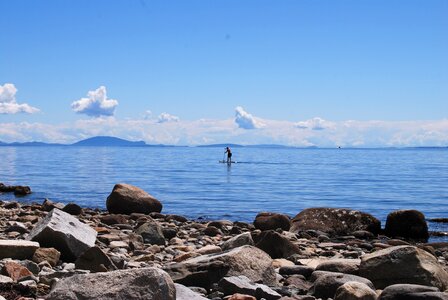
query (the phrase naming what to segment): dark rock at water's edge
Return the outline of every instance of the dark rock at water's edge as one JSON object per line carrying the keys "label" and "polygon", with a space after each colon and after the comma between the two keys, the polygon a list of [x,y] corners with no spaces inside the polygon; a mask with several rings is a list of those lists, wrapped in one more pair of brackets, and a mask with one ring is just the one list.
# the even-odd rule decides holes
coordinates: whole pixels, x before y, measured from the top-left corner
{"label": "dark rock at water's edge", "polygon": [[162,212],[162,206],[161,202],[143,190],[139,188],[129,184],[120,183],[115,185],[111,193],[108,197],[106,202],[106,206],[109,212],[115,214],[124,214],[141,213],[148,214],[154,212]]}
{"label": "dark rock at water's edge", "polygon": [[274,230],[278,228],[282,229],[283,230],[289,230],[291,225],[289,217],[283,214],[267,212],[262,212],[258,214],[257,215],[253,223],[255,227],[256,228],[262,230],[262,231],[267,230]]}
{"label": "dark rock at water's edge", "polygon": [[413,239],[419,241],[427,242],[429,237],[428,228],[424,214],[416,210],[399,210],[390,213],[387,217],[385,228],[385,233],[387,236],[394,237],[408,238]]}
{"label": "dark rock at water's edge", "polygon": [[2,183],[0,183],[0,193],[7,192],[13,192],[15,195],[20,196],[24,196],[30,194],[31,194],[31,190],[29,186],[19,186],[21,185],[14,186],[6,185]]}
{"label": "dark rock at water's edge", "polygon": [[333,235],[348,235],[360,230],[366,230],[376,234],[380,233],[381,225],[380,221],[371,215],[363,212],[349,209],[331,208],[310,208],[304,210],[295,216],[292,220],[291,232],[296,232],[310,230],[318,230]]}

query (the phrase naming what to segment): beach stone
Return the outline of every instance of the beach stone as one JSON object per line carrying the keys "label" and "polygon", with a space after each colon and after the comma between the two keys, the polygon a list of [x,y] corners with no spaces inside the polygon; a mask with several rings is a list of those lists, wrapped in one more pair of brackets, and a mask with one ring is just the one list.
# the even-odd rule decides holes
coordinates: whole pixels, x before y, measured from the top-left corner
{"label": "beach stone", "polygon": [[315,268],[307,266],[299,265],[294,265],[296,266],[291,266],[281,267],[279,270],[279,274],[282,275],[301,275],[305,277],[305,278],[309,278],[313,272],[314,272]]}
{"label": "beach stone", "polygon": [[165,238],[165,239],[169,240],[177,236],[178,230],[177,228],[162,228],[162,233]]}
{"label": "beach stone", "polygon": [[176,283],[175,282],[176,296],[176,300],[208,300],[208,298],[204,297],[200,294],[183,285]]}
{"label": "beach stone", "polygon": [[196,249],[196,253],[200,254],[201,255],[209,254],[218,253],[222,252],[222,250],[219,246],[211,245],[207,245],[203,247],[197,250]]}
{"label": "beach stone", "polygon": [[189,220],[185,217],[180,215],[176,215],[170,214],[172,215],[166,215],[165,220],[167,221],[171,221],[173,220],[178,222],[183,223],[187,222]]}
{"label": "beach stone", "polygon": [[60,258],[61,253],[56,249],[54,248],[38,248],[34,253],[33,257],[32,258],[33,262],[38,263],[38,264],[44,261],[47,261],[52,267],[56,266]]}
{"label": "beach stone", "polygon": [[361,261],[360,259],[331,259],[321,262],[316,268],[316,270],[325,271],[336,272],[348,274],[358,275],[359,273],[359,268]]}
{"label": "beach stone", "polygon": [[176,289],[173,282],[167,273],[157,268],[139,268],[141,269],[122,270],[100,273],[80,275],[75,275],[57,282],[51,292],[46,299],[49,300],[58,300],[62,299],[71,300],[76,300],[80,299],[87,300],[97,300],[120,299],[134,300],[142,299],[157,300],[161,299],[168,300],[176,300]]}
{"label": "beach stone", "polygon": [[[339,273],[331,272],[325,272],[320,274],[314,282],[312,289],[311,294],[317,298],[321,298],[325,299],[334,297],[336,292],[339,287],[348,282],[352,281],[362,283],[366,285],[373,290],[375,290],[375,287],[371,281],[365,278],[359,276],[348,274]],[[319,272],[318,270],[313,273]]]}
{"label": "beach stone", "polygon": [[236,276],[243,275],[255,282],[261,282],[269,285],[275,283],[276,279],[275,273],[272,264],[272,259],[263,251],[252,246],[243,246],[220,253],[204,255],[186,260],[182,262],[165,266],[165,270],[168,272],[175,282],[187,285],[198,286],[208,288],[214,283],[218,281],[225,276]]}
{"label": "beach stone", "polygon": [[144,243],[145,243],[156,245],[165,245],[165,238],[163,234],[163,230],[161,226],[155,221],[151,221],[145,223],[136,229],[135,233],[141,235],[143,239]]}
{"label": "beach stone", "polygon": [[45,198],[41,206],[41,209],[45,211],[49,212],[54,209],[56,208],[61,210],[64,208],[64,204],[60,203],[56,203],[47,198]]}
{"label": "beach stone", "polygon": [[101,223],[108,225],[122,224],[126,224],[128,223],[128,219],[125,215],[119,214],[109,214],[107,215],[101,216],[100,219]]}
{"label": "beach stone", "polygon": [[33,275],[33,273],[25,267],[18,263],[13,261],[6,261],[2,269],[2,273],[5,275],[10,277],[13,281],[17,281],[24,277],[31,276]]}
{"label": "beach stone", "polygon": [[232,295],[226,300],[257,300],[257,298],[253,296],[244,294],[237,293]]}
{"label": "beach stone", "polygon": [[97,272],[105,272],[117,269],[111,260],[97,245],[93,247],[88,249],[75,261],[75,265],[77,269],[81,269],[88,270],[94,273]]}
{"label": "beach stone", "polygon": [[287,231],[289,230],[291,225],[289,217],[283,214],[268,212],[260,212],[256,217],[253,223],[256,229],[259,229],[263,231],[268,230],[277,230],[275,229],[280,228],[283,230]]}
{"label": "beach stone", "polygon": [[14,209],[19,208],[21,207],[19,203],[16,201],[10,201],[12,202],[8,202],[4,204],[4,208],[7,209]]}
{"label": "beach stone", "polygon": [[221,288],[225,295],[231,295],[237,293],[239,293],[253,296],[259,299],[263,298],[267,300],[273,300],[281,298],[281,295],[276,292],[265,285],[253,283],[250,279],[245,276],[241,275],[239,276],[225,277],[219,281],[218,285]]}
{"label": "beach stone", "polygon": [[223,235],[222,231],[218,228],[214,226],[210,225],[211,226],[207,226],[202,232],[204,234],[208,236],[214,237],[215,236],[219,235]]}
{"label": "beach stone", "polygon": [[82,212],[82,208],[78,205],[75,203],[67,203],[62,210],[67,213],[71,214],[72,215],[80,215]]}
{"label": "beach stone", "polygon": [[107,209],[110,213],[117,214],[124,214],[139,213],[148,214],[152,212],[156,212],[160,213],[162,209],[162,205],[161,202],[143,190],[139,188],[129,184],[120,184],[115,185],[111,193],[108,197],[106,203]]}
{"label": "beach stone", "polygon": [[416,210],[399,210],[390,213],[387,217],[385,228],[385,234],[390,237],[398,237],[407,238],[419,241],[427,242],[429,237],[428,228],[425,218],[424,214]]}
{"label": "beach stone", "polygon": [[0,240],[0,259],[6,258],[17,259],[26,259],[31,258],[36,250],[40,246],[38,242],[27,241],[23,240]]}
{"label": "beach stone", "polygon": [[368,254],[362,256],[359,272],[360,275],[371,280],[375,284],[376,288],[382,289],[390,285],[402,283],[416,284],[432,286],[438,287],[439,289],[444,290],[448,288],[448,272],[444,270],[435,257],[423,250],[413,246],[396,246],[384,249]]}
{"label": "beach stone", "polygon": [[221,247],[223,251],[227,250],[246,245],[254,245],[254,242],[250,233],[251,232],[246,232],[233,237],[226,241],[222,243]]}
{"label": "beach stone", "polygon": [[76,218],[69,214],[58,209],[53,209],[47,216],[37,223],[30,233],[28,237],[29,240],[38,241],[42,246],[55,248],[61,252],[61,259],[69,261],[73,261],[89,248],[94,246],[96,240],[97,232],[89,226],[81,222]]}
{"label": "beach stone", "polygon": [[352,281],[354,282],[347,282],[345,283],[337,289],[333,300],[376,300],[377,296],[376,292],[367,285],[363,283]]}
{"label": "beach stone", "polygon": [[24,224],[20,222],[14,222],[13,224],[4,230],[4,232],[17,232],[21,234],[28,233],[29,231],[25,225],[26,224]]}
{"label": "beach stone", "polygon": [[267,253],[273,258],[287,258],[293,255],[301,252],[300,247],[292,243],[289,239],[279,233],[272,230],[267,231],[263,231],[259,233],[252,233],[252,237],[254,241],[256,247],[259,248]]}
{"label": "beach stone", "polygon": [[332,235],[348,235],[355,231],[366,230],[375,234],[379,233],[381,229],[380,221],[371,215],[363,212],[348,209],[328,208],[310,208],[304,210],[295,216],[292,220],[290,231],[296,233],[300,231],[317,230]]}
{"label": "beach stone", "polygon": [[9,283],[14,281],[11,278],[11,277],[3,275],[0,275],[0,284],[5,283]]}
{"label": "beach stone", "polygon": [[[425,297],[425,294],[430,293],[437,293],[440,291],[436,287],[432,287],[428,286],[412,284],[395,284],[387,287],[382,291],[378,299],[379,300],[415,300],[419,299],[421,300],[425,299],[429,300],[444,299],[448,299],[448,294],[445,294],[445,298],[433,297]],[[445,293],[441,293],[442,295]]]}

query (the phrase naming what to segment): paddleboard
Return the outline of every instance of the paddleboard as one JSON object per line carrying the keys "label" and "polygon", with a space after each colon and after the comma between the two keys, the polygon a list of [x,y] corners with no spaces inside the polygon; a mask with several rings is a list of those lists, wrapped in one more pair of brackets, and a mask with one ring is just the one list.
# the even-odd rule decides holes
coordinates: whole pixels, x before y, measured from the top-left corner
{"label": "paddleboard", "polygon": [[238,163],[235,161],[228,162],[224,160],[220,160],[219,163],[229,163],[227,164],[234,163]]}

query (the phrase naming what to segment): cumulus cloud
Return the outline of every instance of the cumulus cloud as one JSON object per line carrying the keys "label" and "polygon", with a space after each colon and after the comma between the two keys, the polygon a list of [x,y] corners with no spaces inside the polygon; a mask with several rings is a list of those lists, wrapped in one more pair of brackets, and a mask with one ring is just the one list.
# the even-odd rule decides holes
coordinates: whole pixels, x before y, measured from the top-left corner
{"label": "cumulus cloud", "polygon": [[331,123],[321,118],[317,117],[304,121],[297,122],[295,125],[297,128],[304,129],[319,130],[323,130],[328,128],[331,127]]}
{"label": "cumulus cloud", "polygon": [[151,119],[152,115],[152,111],[150,110],[146,110],[143,115],[143,117],[146,121],[147,120]]}
{"label": "cumulus cloud", "polygon": [[72,103],[71,106],[74,111],[81,114],[84,114],[95,117],[106,116],[113,116],[115,111],[116,106],[118,105],[118,101],[113,99],[107,99],[106,90],[106,86],[100,86],[99,88],[93,91],[89,91],[86,98],[82,98]]}
{"label": "cumulus cloud", "polygon": [[158,123],[178,122],[179,122],[179,117],[163,112],[165,113],[161,113],[158,117]]}
{"label": "cumulus cloud", "polygon": [[27,104],[20,104],[16,102],[16,97],[17,89],[14,84],[8,83],[0,86],[0,114],[6,114],[27,113],[31,114],[39,111],[40,110]]}
{"label": "cumulus cloud", "polygon": [[258,120],[252,115],[244,110],[241,106],[239,106],[235,108],[235,122],[240,128],[247,129],[255,129],[263,127],[264,124]]}

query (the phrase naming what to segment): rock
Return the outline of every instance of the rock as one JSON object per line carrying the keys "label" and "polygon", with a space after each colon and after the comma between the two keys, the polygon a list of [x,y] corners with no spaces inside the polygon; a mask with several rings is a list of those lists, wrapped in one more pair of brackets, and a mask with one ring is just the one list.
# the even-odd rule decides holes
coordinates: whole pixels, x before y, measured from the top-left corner
{"label": "rock", "polygon": [[212,245],[208,245],[196,250],[196,254],[197,253],[201,255],[209,254],[218,253],[222,252],[222,249],[218,246]]}
{"label": "rock", "polygon": [[217,282],[225,276],[236,276],[243,275],[255,282],[262,282],[265,284],[274,284],[276,280],[274,270],[272,267],[272,260],[268,254],[257,248],[250,246],[243,246],[220,253],[214,254],[204,255],[166,266],[165,270],[170,274],[174,281],[188,286],[191,285],[209,288],[213,283]]}
{"label": "rock", "polygon": [[272,230],[267,230],[269,231],[264,231],[258,234],[254,233],[252,235],[254,242],[256,247],[259,248],[267,253],[273,258],[287,258],[293,255],[301,252],[299,247],[291,242],[288,238]]}
{"label": "rock", "polygon": [[107,215],[101,216],[100,219],[101,222],[107,225],[122,224],[126,224],[128,223],[128,219],[125,215],[117,214],[109,214]]}
{"label": "rock", "polygon": [[32,257],[34,253],[39,247],[39,243],[35,242],[20,240],[0,240],[0,259],[6,258],[19,259],[27,259]]}
{"label": "rock", "polygon": [[176,228],[162,228],[162,233],[164,237],[168,240],[177,236],[178,229]]}
{"label": "rock", "polygon": [[76,269],[81,269],[88,270],[92,272],[105,272],[117,269],[110,259],[97,245],[85,251],[75,262]]}
{"label": "rock", "polygon": [[0,275],[0,284],[5,283],[9,283],[14,281],[11,278],[11,277],[3,275]]}
{"label": "rock", "polygon": [[401,283],[418,284],[438,287],[442,290],[448,288],[448,272],[443,269],[438,263],[436,258],[427,252],[414,246],[396,246],[384,249],[368,254],[362,256],[359,272],[360,275],[371,280],[375,284],[376,288],[382,289],[390,285]]}
{"label": "rock", "polygon": [[61,252],[61,259],[69,261],[73,261],[89,248],[94,246],[95,244],[97,232],[89,226],[81,222],[76,218],[58,209],[53,209],[48,215],[35,225],[28,237],[29,240],[37,241],[42,245],[46,247],[51,247],[55,248]]}
{"label": "rock", "polygon": [[[339,287],[348,282],[355,281],[366,285],[374,291],[375,288],[371,281],[365,278],[354,275],[348,274],[330,272],[326,272],[318,276],[313,285],[312,291],[312,295],[317,298],[321,298],[325,299],[334,297],[336,292]],[[315,271],[318,272],[323,272],[321,271]]]}
{"label": "rock", "polygon": [[204,297],[198,293],[194,291],[183,285],[176,283],[175,282],[176,294],[176,300],[208,300],[208,298]]}
{"label": "rock", "polygon": [[144,243],[159,245],[165,245],[165,237],[164,237],[162,228],[157,222],[153,221],[145,223],[136,229],[135,233],[140,234],[143,238]]}
{"label": "rock", "polygon": [[141,213],[148,214],[152,212],[156,212],[160,213],[162,209],[162,204],[155,198],[143,190],[137,187],[127,184],[116,184],[113,189],[111,193],[108,197],[106,203],[107,208],[110,213],[118,214],[122,214]]}
{"label": "rock", "polygon": [[40,263],[44,261],[47,261],[52,267],[56,266],[60,258],[61,253],[56,249],[54,248],[38,248],[35,252],[32,259],[35,263]]}
{"label": "rock", "polygon": [[19,232],[21,234],[28,233],[29,231],[26,226],[22,223],[20,222],[14,222],[14,224],[13,224],[4,230],[4,232]]}
{"label": "rock", "polygon": [[2,273],[5,275],[10,277],[13,281],[17,281],[24,277],[31,276],[34,274],[25,267],[20,264],[13,261],[6,261],[2,269]]}
{"label": "rock", "polygon": [[133,300],[142,299],[157,300],[161,299],[168,300],[176,300],[176,290],[173,282],[169,276],[162,270],[155,268],[140,268],[142,269],[122,270],[100,273],[77,275],[58,281],[51,292],[46,299],[49,300],[58,300],[62,299],[71,300],[76,300],[80,299],[87,300],[97,300],[120,299]]}
{"label": "rock", "polygon": [[325,208],[310,208],[304,210],[294,217],[292,221],[292,225],[290,231],[296,233],[300,231],[312,230],[316,230],[333,235],[347,235],[360,230],[366,230],[375,234],[379,233],[381,229],[380,221],[371,215],[363,212],[347,209]]}
{"label": "rock", "polygon": [[254,245],[254,242],[250,233],[251,232],[246,232],[233,237],[226,241],[221,245],[222,250],[227,250],[246,245]]}
{"label": "rock", "polygon": [[172,221],[172,220],[182,223],[186,222],[189,220],[186,217],[178,215],[167,215],[165,218],[166,221]]}
{"label": "rock", "polygon": [[[396,285],[391,285],[385,288],[380,295],[379,300],[415,300],[419,299],[423,300],[424,299],[429,300],[444,299],[448,299],[448,294],[444,294],[446,298],[428,297],[424,298],[422,294],[429,293],[436,293],[440,291],[434,287],[420,285],[410,284],[394,284]],[[420,295],[422,297],[417,297]]]}
{"label": "rock", "polygon": [[289,267],[281,267],[279,270],[279,274],[282,275],[295,275],[295,274],[304,276],[305,278],[309,278],[313,272],[314,272],[315,268],[307,266],[297,265]]}
{"label": "rock", "polygon": [[346,282],[341,286],[337,289],[333,300],[376,300],[377,296],[376,292],[364,283],[356,282]]}
{"label": "rock", "polygon": [[257,300],[257,298],[253,296],[237,293],[235,294],[234,294],[229,298],[226,300]]}
{"label": "rock", "polygon": [[0,192],[13,192],[15,195],[22,196],[29,194],[31,194],[31,190],[29,186],[9,186],[5,185],[2,183],[0,183]]}
{"label": "rock", "polygon": [[358,259],[329,259],[331,260],[324,261],[317,266],[316,269],[317,270],[335,272],[357,275],[359,274],[359,266],[362,260]]}
{"label": "rock", "polygon": [[268,230],[277,230],[275,229],[280,228],[283,230],[288,231],[290,228],[290,221],[289,217],[283,214],[267,212],[260,212],[256,217],[253,223],[256,229],[259,229],[263,231]]}
{"label": "rock", "polygon": [[62,210],[67,213],[73,215],[80,215],[82,212],[82,208],[78,205],[74,203],[67,203]]}
{"label": "rock", "polygon": [[49,212],[54,209],[56,208],[62,210],[64,208],[64,204],[60,203],[55,203],[52,201],[46,198],[43,202],[41,206],[41,209],[45,211]]}
{"label": "rock", "polygon": [[281,298],[281,295],[271,289],[267,286],[261,284],[257,284],[250,281],[250,279],[245,276],[239,276],[225,277],[219,281],[218,285],[221,288],[225,295],[231,295],[237,293],[245,294],[253,296],[259,299],[263,298],[267,300],[273,300]]}
{"label": "rock", "polygon": [[6,203],[4,205],[5,210],[6,209],[13,209],[20,208],[20,204],[18,202],[14,201]]}
{"label": "rock", "polygon": [[204,235],[211,236],[223,235],[222,231],[218,228],[214,226],[208,226],[202,231]]}
{"label": "rock", "polygon": [[407,238],[419,241],[427,242],[429,237],[428,228],[424,215],[420,212],[416,210],[400,210],[392,212],[388,215],[385,227],[385,234],[390,237],[398,237]]}

